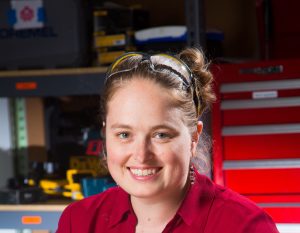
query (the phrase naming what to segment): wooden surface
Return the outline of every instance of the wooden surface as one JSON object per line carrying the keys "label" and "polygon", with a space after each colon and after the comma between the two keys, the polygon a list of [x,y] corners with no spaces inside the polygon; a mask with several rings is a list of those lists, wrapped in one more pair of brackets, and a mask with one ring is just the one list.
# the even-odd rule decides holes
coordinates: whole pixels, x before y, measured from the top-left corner
{"label": "wooden surface", "polygon": [[29,205],[0,205],[0,211],[62,211],[66,208],[67,204],[55,205],[33,205],[27,204]]}
{"label": "wooden surface", "polygon": [[105,73],[107,69],[107,67],[86,67],[84,68],[76,68],[56,69],[51,69],[31,70],[20,70],[4,71],[0,71],[0,78],[15,77],[37,76],[44,77],[42,76],[61,75],[71,75],[100,73]]}
{"label": "wooden surface", "polygon": [[44,212],[51,211],[63,211],[69,204],[73,202],[72,200],[66,199],[50,199],[47,201],[42,203],[32,204],[0,204],[0,211],[46,211]]}

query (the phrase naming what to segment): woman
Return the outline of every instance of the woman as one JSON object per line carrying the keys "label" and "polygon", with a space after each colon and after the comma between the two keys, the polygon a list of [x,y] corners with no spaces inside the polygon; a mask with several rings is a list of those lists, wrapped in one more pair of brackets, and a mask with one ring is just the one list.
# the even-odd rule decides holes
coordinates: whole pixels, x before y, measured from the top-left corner
{"label": "woman", "polygon": [[72,232],[84,233],[101,232],[149,232],[154,233],[158,232],[249,233],[269,233],[278,232],[270,217],[254,204],[245,198],[225,188],[215,185],[206,177],[197,172],[195,161],[203,161],[197,151],[197,146],[203,125],[199,119],[204,110],[214,98],[211,87],[212,75],[207,69],[202,53],[196,49],[186,49],[179,54],[177,58],[165,54],[151,55],[136,53],[129,53],[116,60],[107,73],[103,98],[103,125],[106,138],[106,147],[108,168],[118,187],[109,189],[105,192],[72,204],[66,208],[61,217],[57,233]]}

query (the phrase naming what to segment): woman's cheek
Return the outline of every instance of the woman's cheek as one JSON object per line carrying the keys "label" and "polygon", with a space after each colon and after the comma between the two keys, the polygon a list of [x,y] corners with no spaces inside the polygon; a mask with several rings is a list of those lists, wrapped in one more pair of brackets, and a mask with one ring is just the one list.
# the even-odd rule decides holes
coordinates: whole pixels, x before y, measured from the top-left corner
{"label": "woman's cheek", "polygon": [[107,162],[108,160],[108,165],[111,165],[119,163],[117,162],[120,161],[120,156],[117,156],[115,153],[111,152],[108,151]]}
{"label": "woman's cheek", "polygon": [[125,150],[117,147],[117,146],[113,146],[109,148],[108,147],[107,154],[108,164],[112,164],[112,165],[116,164],[120,164],[126,161],[126,157],[124,151]]}

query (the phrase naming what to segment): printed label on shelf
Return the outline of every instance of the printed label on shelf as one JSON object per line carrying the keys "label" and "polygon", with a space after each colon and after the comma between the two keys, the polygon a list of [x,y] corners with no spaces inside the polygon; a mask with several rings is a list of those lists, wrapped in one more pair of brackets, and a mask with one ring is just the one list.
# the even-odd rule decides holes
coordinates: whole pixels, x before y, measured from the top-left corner
{"label": "printed label on shelf", "polygon": [[255,99],[259,99],[274,98],[278,98],[278,92],[276,91],[256,91],[252,93],[252,98]]}
{"label": "printed label on shelf", "polygon": [[22,220],[21,218],[22,224],[31,224],[29,225],[33,224],[38,225],[42,223],[42,217],[40,216],[22,216]]}
{"label": "printed label on shelf", "polygon": [[33,90],[37,89],[37,83],[35,82],[17,82],[16,85],[16,89],[19,90]]}

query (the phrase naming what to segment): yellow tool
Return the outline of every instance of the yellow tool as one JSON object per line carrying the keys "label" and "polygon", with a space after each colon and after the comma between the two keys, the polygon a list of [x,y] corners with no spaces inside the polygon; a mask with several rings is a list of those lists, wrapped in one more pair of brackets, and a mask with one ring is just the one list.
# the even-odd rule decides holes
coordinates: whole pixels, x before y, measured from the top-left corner
{"label": "yellow tool", "polygon": [[63,191],[63,187],[67,184],[67,180],[52,180],[42,179],[44,180],[40,180],[40,186],[43,190],[44,193],[51,195],[61,195],[62,191]]}
{"label": "yellow tool", "polygon": [[67,182],[68,182],[65,186],[64,184],[64,189],[63,196],[72,198],[74,200],[80,200],[84,198],[83,194],[82,193],[81,186],[80,182],[82,178],[89,177],[96,177],[96,172],[92,170],[84,170],[71,169],[67,170]]}

